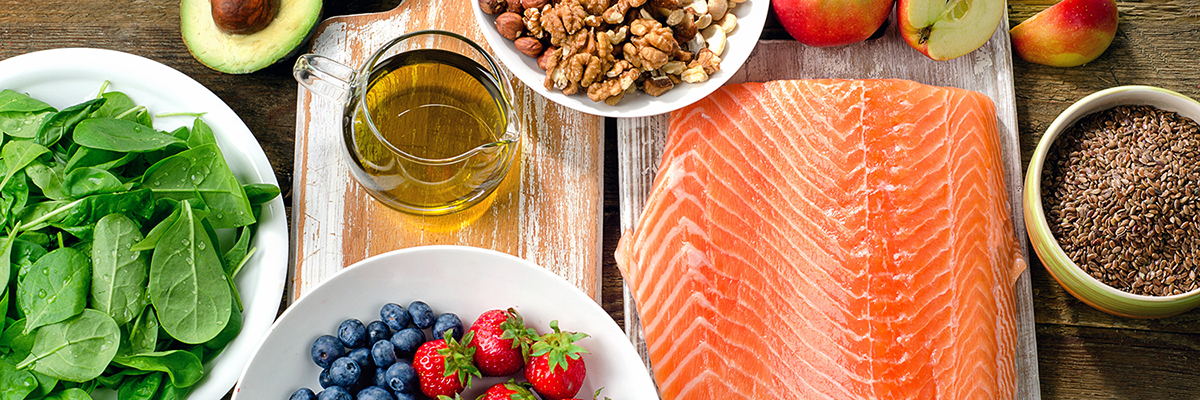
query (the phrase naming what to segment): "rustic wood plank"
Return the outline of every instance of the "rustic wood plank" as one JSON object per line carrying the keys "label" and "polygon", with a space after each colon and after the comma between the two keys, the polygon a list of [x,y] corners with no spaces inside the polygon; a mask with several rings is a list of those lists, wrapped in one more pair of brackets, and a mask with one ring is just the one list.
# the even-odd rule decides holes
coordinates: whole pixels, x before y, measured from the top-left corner
{"label": "rustic wood plank", "polygon": [[[1022,173],[1009,39],[1006,18],[990,41],[977,51],[955,60],[944,62],[932,61],[907,46],[899,37],[895,24],[891,24],[881,38],[838,48],[813,48],[791,41],[761,41],[747,62],[731,79],[730,83],[779,79],[822,78],[902,78],[932,85],[957,87],[979,91],[991,97],[996,104],[1004,166],[1015,231],[1027,260],[1029,255],[1021,208]],[[619,164],[621,181],[622,229],[632,229],[649,194],[666,136],[669,116],[659,116],[618,121]],[[1036,399],[1040,397],[1030,273],[1026,270],[1016,284],[1018,336],[1016,357],[1018,389],[1017,399]],[[645,345],[633,300],[626,290],[625,305],[625,328],[631,339],[646,361]]]}
{"label": "rustic wood plank", "polygon": [[1200,355],[1200,335],[1120,329],[1097,328],[1052,324],[1038,326],[1037,335],[1042,366],[1041,379],[1044,397],[1058,399],[1195,399],[1200,391],[1200,380],[1196,379],[1195,361]]}
{"label": "rustic wood plank", "polygon": [[[295,244],[293,300],[345,266],[377,254],[400,248],[431,244],[456,244],[489,248],[523,257],[554,271],[593,297],[599,295],[600,242],[604,144],[602,119],[572,111],[551,103],[514,79],[515,101],[523,133],[523,143],[509,179],[499,188],[489,209],[478,208],[447,217],[415,218],[383,206],[353,182],[341,148],[341,105],[312,96],[303,89],[298,89],[295,198],[293,217]],[[405,32],[436,27],[464,34],[485,45],[466,0],[414,0],[405,2],[388,12],[334,18],[321,23],[313,42],[313,52],[355,66],[385,42]],[[475,211],[482,211],[475,220],[458,230],[461,219]]]}

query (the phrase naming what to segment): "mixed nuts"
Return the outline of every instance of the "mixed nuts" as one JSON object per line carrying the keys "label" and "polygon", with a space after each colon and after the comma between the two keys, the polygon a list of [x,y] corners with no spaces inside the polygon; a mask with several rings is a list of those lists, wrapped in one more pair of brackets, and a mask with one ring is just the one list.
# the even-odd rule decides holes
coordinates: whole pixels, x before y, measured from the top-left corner
{"label": "mixed nuts", "polygon": [[538,67],[546,71],[545,87],[570,95],[583,91],[593,101],[615,105],[627,94],[640,89],[651,96],[660,96],[682,82],[697,83],[706,81],[719,70],[728,35],[737,27],[737,17],[731,12],[742,0],[478,0],[481,11],[496,16],[495,26],[500,36],[513,41],[516,49],[527,56],[536,58]]}

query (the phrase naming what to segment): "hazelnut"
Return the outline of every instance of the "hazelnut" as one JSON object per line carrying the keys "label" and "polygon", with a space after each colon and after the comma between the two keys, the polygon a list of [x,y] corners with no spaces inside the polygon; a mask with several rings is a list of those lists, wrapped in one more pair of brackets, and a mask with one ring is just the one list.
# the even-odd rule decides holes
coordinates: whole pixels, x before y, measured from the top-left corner
{"label": "hazelnut", "polygon": [[279,0],[211,0],[211,13],[215,24],[222,31],[229,34],[249,34],[257,32],[266,27],[275,17],[279,8]]}
{"label": "hazelnut", "polygon": [[549,0],[522,0],[521,3],[525,9],[540,8],[545,5],[549,3]]}
{"label": "hazelnut", "polygon": [[531,37],[520,37],[515,40],[515,46],[517,50],[526,55],[532,57],[539,57],[543,52],[543,46],[541,42]]}
{"label": "hazelnut", "polygon": [[547,47],[537,59],[537,66],[543,70],[547,70],[551,61],[550,59],[555,56],[556,47],[552,46]]}
{"label": "hazelnut", "polygon": [[495,24],[499,34],[503,37],[509,40],[515,40],[524,32],[525,26],[523,19],[519,14],[509,11],[498,16],[495,21]]}
{"label": "hazelnut", "polygon": [[522,3],[522,0],[506,0],[507,5],[506,11],[515,13],[519,15],[523,13],[525,8]]}
{"label": "hazelnut", "polygon": [[505,11],[507,4],[505,0],[478,0],[479,5],[481,10],[485,13],[491,15],[496,15],[501,13]]}

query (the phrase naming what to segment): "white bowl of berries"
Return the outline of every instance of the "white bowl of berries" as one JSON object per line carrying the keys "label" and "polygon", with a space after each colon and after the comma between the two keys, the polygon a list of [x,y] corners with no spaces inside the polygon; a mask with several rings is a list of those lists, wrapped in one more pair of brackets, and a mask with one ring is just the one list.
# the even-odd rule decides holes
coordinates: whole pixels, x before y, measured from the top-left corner
{"label": "white bowl of berries", "polygon": [[[591,398],[601,389],[600,398],[629,399],[659,399],[646,367],[620,328],[596,302],[559,276],[525,260],[489,250],[456,246],[428,246],[395,251],[364,260],[341,271],[290,306],[271,328],[242,373],[232,399],[412,399],[459,395],[468,400],[485,394],[538,393],[542,399]],[[444,373],[447,365],[457,373]],[[528,363],[520,354],[530,354]]]}

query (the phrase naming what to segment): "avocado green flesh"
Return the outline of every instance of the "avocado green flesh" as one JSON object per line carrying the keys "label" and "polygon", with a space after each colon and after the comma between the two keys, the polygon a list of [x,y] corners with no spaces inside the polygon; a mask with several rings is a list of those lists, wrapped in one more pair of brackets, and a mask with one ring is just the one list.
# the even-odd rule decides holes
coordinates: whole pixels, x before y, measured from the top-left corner
{"label": "avocado green flesh", "polygon": [[181,30],[184,41],[192,55],[203,64],[215,70],[232,74],[244,74],[262,69],[290,56],[308,40],[320,18],[322,7],[322,0],[280,0],[279,9],[275,18],[261,31],[245,35],[223,33],[212,20],[210,0],[182,0],[180,12],[181,18]]}

